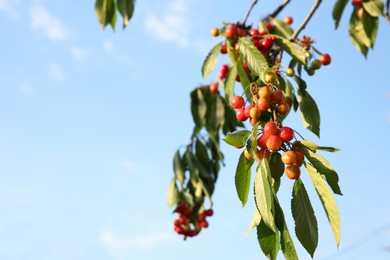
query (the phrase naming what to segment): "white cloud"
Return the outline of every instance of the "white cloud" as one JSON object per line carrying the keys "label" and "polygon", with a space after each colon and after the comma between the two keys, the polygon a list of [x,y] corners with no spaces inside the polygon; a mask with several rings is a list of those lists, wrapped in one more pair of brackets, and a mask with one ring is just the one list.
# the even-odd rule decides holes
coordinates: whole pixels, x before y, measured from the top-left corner
{"label": "white cloud", "polygon": [[80,61],[85,60],[85,59],[88,55],[89,54],[88,50],[83,49],[77,46],[73,46],[69,48],[71,49],[70,50],[71,56],[75,59],[73,60]]}
{"label": "white cloud", "polygon": [[17,18],[20,16],[18,11],[17,9],[19,5],[20,1],[18,0],[0,0],[0,12],[3,12],[13,18]]}
{"label": "white cloud", "polygon": [[137,250],[150,250],[162,244],[170,241],[174,238],[173,236],[173,232],[161,231],[153,233],[148,234],[144,234],[128,237],[120,237],[112,232],[111,230],[103,230],[100,235],[100,240],[103,245],[108,248],[112,255],[116,257],[123,257],[132,251]]}
{"label": "white cloud", "polygon": [[190,26],[190,23],[188,19],[188,2],[184,0],[174,0],[173,2],[169,3],[166,10],[163,15],[161,15],[154,13],[150,13],[146,16],[146,20],[145,24],[146,30],[151,36],[165,42],[173,42],[177,43],[181,47],[188,47],[189,43],[188,34]]}
{"label": "white cloud", "polygon": [[58,18],[54,16],[46,9],[42,6],[35,4],[30,9],[31,27],[36,30],[42,30],[43,32],[49,39],[57,41],[64,40],[68,34],[68,30],[62,22]]}
{"label": "white cloud", "polygon": [[49,73],[52,78],[56,80],[62,80],[63,78],[63,73],[59,65],[59,64],[52,62],[49,66]]}
{"label": "white cloud", "polygon": [[114,43],[111,41],[104,41],[102,45],[102,46],[104,50],[105,51],[109,53],[111,53],[113,51],[114,47]]}

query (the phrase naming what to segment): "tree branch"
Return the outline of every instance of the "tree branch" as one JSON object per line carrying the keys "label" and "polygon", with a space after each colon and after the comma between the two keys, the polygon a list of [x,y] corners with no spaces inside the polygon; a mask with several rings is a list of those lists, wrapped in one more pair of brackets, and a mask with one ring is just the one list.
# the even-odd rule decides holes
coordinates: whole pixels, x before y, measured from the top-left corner
{"label": "tree branch", "polygon": [[270,17],[275,18],[284,8],[290,1],[291,0],[284,0],[283,3],[271,14],[267,16]]}
{"label": "tree branch", "polygon": [[252,10],[256,4],[257,4],[258,0],[255,0],[251,5],[243,21],[243,25],[245,25],[248,18]]}
{"label": "tree branch", "polygon": [[305,28],[307,24],[310,20],[319,6],[321,4],[322,0],[316,0],[312,7],[307,16],[302,23],[297,29],[291,37],[292,40],[296,40],[300,32]]}

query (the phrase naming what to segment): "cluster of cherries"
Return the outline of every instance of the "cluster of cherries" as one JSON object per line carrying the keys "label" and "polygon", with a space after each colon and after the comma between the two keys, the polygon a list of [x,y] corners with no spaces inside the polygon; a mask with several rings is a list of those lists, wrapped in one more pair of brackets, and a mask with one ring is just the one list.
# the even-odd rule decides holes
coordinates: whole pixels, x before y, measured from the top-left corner
{"label": "cluster of cherries", "polygon": [[208,228],[209,224],[206,218],[213,215],[213,209],[204,210],[200,213],[195,208],[188,208],[185,202],[180,202],[175,210],[176,213],[178,213],[178,218],[174,220],[174,229],[177,234],[184,236],[184,241],[188,237],[192,237],[196,236],[200,232],[202,228]]}
{"label": "cluster of cherries", "polygon": [[[282,162],[286,165],[285,172],[286,176],[291,179],[297,179],[300,175],[300,168],[302,165],[304,160],[304,156],[302,152],[297,145],[291,142],[294,138],[294,131],[292,128],[285,126],[281,126],[274,122],[270,121],[265,124],[262,130],[262,132],[257,139],[257,143],[258,149],[256,153],[259,163],[263,158],[270,159],[270,151],[279,151],[283,152],[281,156]],[[253,158],[246,149],[244,152],[245,157],[249,160],[252,160]]]}
{"label": "cluster of cherries", "polygon": [[[230,99],[230,103],[232,107],[236,109],[236,118],[240,121],[245,121],[249,119],[252,126],[256,124],[259,120],[262,114],[270,109],[274,110],[281,115],[286,115],[289,111],[292,104],[292,99],[289,97],[284,95],[283,91],[278,89],[272,89],[270,86],[266,85],[262,87],[252,89],[253,98],[253,102],[245,107],[245,99],[241,96],[234,96]],[[273,72],[270,73],[274,74]]]}

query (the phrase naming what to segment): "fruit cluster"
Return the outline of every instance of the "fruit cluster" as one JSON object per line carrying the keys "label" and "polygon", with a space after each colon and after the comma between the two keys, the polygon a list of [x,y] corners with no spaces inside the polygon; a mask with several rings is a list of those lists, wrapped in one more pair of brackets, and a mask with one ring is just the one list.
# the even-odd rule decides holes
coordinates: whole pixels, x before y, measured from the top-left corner
{"label": "fruit cluster", "polygon": [[213,215],[213,209],[201,210],[197,209],[197,207],[189,208],[185,202],[180,202],[175,210],[176,213],[178,213],[178,218],[174,220],[174,229],[177,234],[184,236],[184,241],[188,237],[192,237],[196,236],[200,232],[202,228],[208,228],[209,224],[206,218]]}
{"label": "fruit cluster", "polygon": [[[285,96],[282,90],[265,85],[259,88],[253,85],[251,90],[252,94],[252,101],[249,105],[245,106],[245,99],[241,96],[234,96],[230,99],[230,103],[232,107],[236,109],[236,118],[240,121],[245,121],[249,119],[252,126],[256,124],[260,119],[263,113],[266,113],[270,110],[275,112],[280,115],[286,115],[290,110],[292,104],[292,100],[289,96]],[[269,75],[270,79],[268,80],[272,81],[275,73],[271,72]]]}

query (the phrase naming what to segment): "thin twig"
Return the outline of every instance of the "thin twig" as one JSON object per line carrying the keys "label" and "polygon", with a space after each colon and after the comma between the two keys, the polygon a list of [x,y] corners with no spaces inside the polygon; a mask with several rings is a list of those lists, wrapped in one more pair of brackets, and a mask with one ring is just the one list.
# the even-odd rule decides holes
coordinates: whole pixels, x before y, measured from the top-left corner
{"label": "thin twig", "polygon": [[255,0],[250,7],[243,21],[243,25],[245,25],[248,18],[252,10],[256,4],[257,4],[258,0]]}
{"label": "thin twig", "polygon": [[284,0],[283,3],[271,14],[267,16],[270,17],[275,18],[284,8],[290,1],[291,0]]}
{"label": "thin twig", "polygon": [[384,16],[387,20],[389,23],[390,21],[389,11],[390,7],[390,0],[387,0],[386,2],[386,6],[384,14]]}
{"label": "thin twig", "polygon": [[312,7],[307,16],[302,23],[294,33],[291,37],[292,40],[296,40],[296,39],[301,31],[303,30],[319,6],[321,4],[322,0],[316,0]]}

